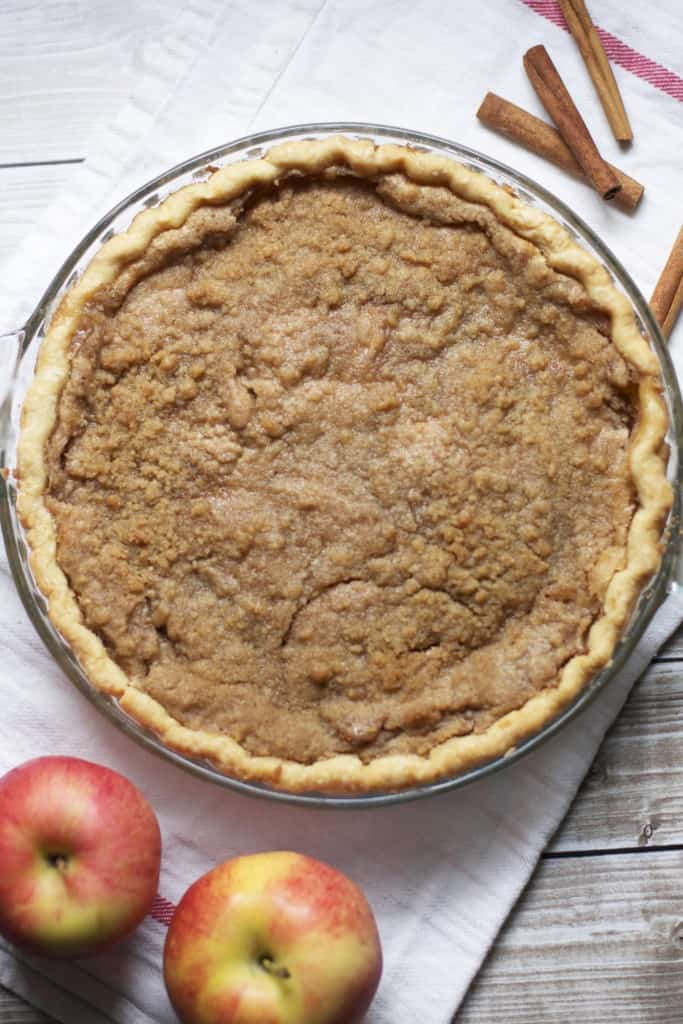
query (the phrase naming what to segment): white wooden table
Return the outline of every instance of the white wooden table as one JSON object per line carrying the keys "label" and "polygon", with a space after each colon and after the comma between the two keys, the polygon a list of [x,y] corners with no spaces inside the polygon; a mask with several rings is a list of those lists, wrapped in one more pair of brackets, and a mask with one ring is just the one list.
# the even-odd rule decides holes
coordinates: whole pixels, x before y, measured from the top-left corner
{"label": "white wooden table", "polygon": [[[582,1024],[601,1024],[609,1018],[624,1024],[679,1024],[683,1019],[683,630],[637,686],[623,714],[608,737],[568,817],[542,861],[528,889],[506,925],[457,1019],[458,1024],[561,1024],[581,1019]],[[129,89],[131,71],[120,71],[140,37],[153,34],[178,4],[157,0],[2,0],[0,7],[0,263],[66,183],[75,164],[88,157],[94,130],[112,116]],[[0,1024],[34,1024],[48,1019],[0,987]],[[3,283],[0,277],[0,321]]]}

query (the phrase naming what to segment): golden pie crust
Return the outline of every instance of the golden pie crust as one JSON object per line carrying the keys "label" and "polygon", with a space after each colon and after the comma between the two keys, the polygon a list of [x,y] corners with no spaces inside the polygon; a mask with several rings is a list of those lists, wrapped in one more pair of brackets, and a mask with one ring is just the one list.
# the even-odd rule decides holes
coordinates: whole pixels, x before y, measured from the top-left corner
{"label": "golden pie crust", "polygon": [[[507,752],[556,716],[608,662],[640,591],[660,563],[662,530],[673,497],[666,476],[666,414],[658,361],[637,329],[633,311],[604,268],[556,222],[489,179],[448,159],[397,145],[332,138],[274,146],[265,158],[229,165],[138,215],[127,231],[104,244],[53,316],[24,406],[19,449],[19,513],[29,538],[32,568],[55,624],[77,655],[91,682],[175,751],[210,761],[225,773],[290,791],[356,792],[399,789],[442,778]],[[169,446],[190,407],[199,426],[177,479],[197,483],[178,508],[168,503],[168,482],[179,467]],[[215,349],[217,308],[234,330],[232,362]],[[168,309],[191,306],[192,352],[182,349],[183,329]],[[111,595],[120,568],[129,617],[117,620]],[[128,488],[122,499],[109,485],[119,468]],[[137,382],[119,401],[111,398],[122,379]],[[140,420],[141,394],[160,414]],[[145,445],[157,451],[155,467],[142,466]],[[229,554],[215,551],[219,519]],[[128,431],[130,442],[119,457],[113,447]],[[548,435],[566,428],[568,448]],[[99,380],[104,399],[81,382]],[[505,444],[518,463],[506,468]]]}

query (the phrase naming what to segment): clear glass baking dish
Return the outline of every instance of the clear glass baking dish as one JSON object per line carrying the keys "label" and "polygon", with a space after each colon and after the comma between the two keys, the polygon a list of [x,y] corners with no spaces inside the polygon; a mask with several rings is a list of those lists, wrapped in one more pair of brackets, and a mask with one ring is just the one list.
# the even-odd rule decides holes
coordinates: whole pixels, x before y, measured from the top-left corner
{"label": "clear glass baking dish", "polygon": [[[525,176],[477,152],[443,139],[403,129],[358,123],[333,123],[296,126],[252,135],[194,157],[174,167],[125,198],[96,224],[64,262],[24,327],[0,339],[0,461],[0,521],[14,581],[31,621],[57,664],[85,696],[116,726],[138,743],[204,779],[250,795],[303,804],[345,807],[367,807],[406,801],[458,788],[510,765],[556,733],[584,709],[615,676],[626,661],[674,580],[681,518],[681,442],[683,435],[683,410],[676,376],[663,338],[647,304],[627,272],[593,231],[558,199]],[[272,145],[287,139],[314,139],[337,132],[378,142],[396,142],[449,156],[513,189],[524,201],[549,213],[604,265],[632,303],[641,332],[646,337],[660,360],[670,418],[668,475],[674,487],[674,504],[664,536],[664,551],[659,569],[642,593],[609,665],[601,671],[575,700],[548,725],[507,754],[443,780],[400,791],[362,795],[294,794],[230,777],[207,762],[188,758],[168,748],[120,709],[117,701],[93,688],[75,656],[48,618],[46,602],[31,575],[25,538],[16,514],[16,482],[13,476],[21,409],[41,342],[52,314],[62,297],[106,239],[126,229],[138,211],[158,203],[180,187],[205,177],[217,167],[262,155]]]}

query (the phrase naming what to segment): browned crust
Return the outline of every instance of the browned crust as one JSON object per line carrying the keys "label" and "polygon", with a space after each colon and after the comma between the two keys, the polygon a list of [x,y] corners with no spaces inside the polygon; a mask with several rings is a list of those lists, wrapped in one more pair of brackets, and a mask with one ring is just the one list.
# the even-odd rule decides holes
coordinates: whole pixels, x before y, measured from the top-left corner
{"label": "browned crust", "polygon": [[[614,286],[608,272],[551,217],[529,206],[490,179],[447,158],[392,144],[381,145],[334,136],[318,141],[292,142],[274,147],[263,159],[242,162],[220,169],[206,181],[179,190],[161,204],[138,215],[127,231],[106,242],[60,305],[41,348],[36,373],[25,401],[19,447],[19,514],[28,534],[33,574],[49,602],[49,617],[76,653],[93,686],[115,697],[128,714],[158,735],[165,745],[190,757],[207,759],[223,772],[290,791],[367,791],[400,788],[445,777],[507,752],[556,716],[609,661],[638,593],[660,563],[662,527],[673,500],[662,452],[668,421],[657,358],[639,332],[630,302]],[[594,303],[611,317],[613,344],[638,374],[640,416],[630,444],[630,467],[639,503],[628,534],[626,566],[615,574],[607,588],[600,617],[592,624],[585,653],[572,658],[563,668],[556,686],[539,692],[521,708],[506,714],[481,734],[452,738],[436,746],[427,756],[397,754],[380,756],[366,765],[355,755],[339,755],[311,764],[251,755],[231,737],[185,728],[156,701],[136,687],[110,657],[101,641],[84,623],[74,595],[57,561],[55,527],[44,501],[46,482],[45,446],[55,425],[59,394],[69,372],[69,345],[85,303],[101,287],[112,282],[126,265],[141,255],[160,232],[181,226],[198,206],[228,202],[256,185],[274,182],[289,172],[318,173],[330,167],[344,167],[365,178],[398,171],[417,183],[445,186],[464,199],[488,206],[513,232],[533,243],[549,267],[580,280]]]}

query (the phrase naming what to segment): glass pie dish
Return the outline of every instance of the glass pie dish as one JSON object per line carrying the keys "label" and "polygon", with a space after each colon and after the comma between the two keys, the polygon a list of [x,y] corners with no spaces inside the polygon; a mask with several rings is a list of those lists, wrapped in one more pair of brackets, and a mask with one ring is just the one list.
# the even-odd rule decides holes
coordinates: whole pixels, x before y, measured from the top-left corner
{"label": "glass pie dish", "polygon": [[[675,566],[681,509],[680,448],[682,413],[677,381],[663,340],[646,303],[625,271],[589,228],[544,189],[504,166],[464,147],[421,134],[378,126],[355,124],[327,124],[289,128],[249,137],[191,159],[143,186],[107,214],[84,238],[59,271],[38,306],[22,329],[3,339],[3,359],[8,360],[7,380],[10,386],[2,407],[2,464],[5,468],[0,491],[0,517],[11,569],[21,597],[36,628],[55,660],[82,692],[122,730],[142,744],[204,778],[252,795],[330,806],[368,806],[406,800],[461,786],[511,763],[555,733],[584,708],[616,674],[630,654],[671,583]],[[38,351],[55,308],[104,242],[127,228],[139,211],[156,205],[180,187],[203,179],[219,167],[262,156],[271,145],[287,140],[316,140],[335,133],[375,142],[395,142],[428,153],[446,156],[486,175],[516,194],[527,204],[549,214],[602,264],[632,304],[639,329],[659,359],[669,415],[668,474],[674,490],[674,502],[663,537],[663,553],[657,572],[642,591],[610,662],[557,717],[504,755],[437,781],[395,791],[342,795],[312,792],[294,793],[233,777],[207,762],[176,753],[125,713],[115,698],[103,694],[90,683],[75,654],[50,621],[45,600],[34,581],[29,565],[27,543],[16,514],[16,481],[11,471],[15,466],[21,410]]]}

